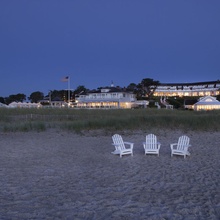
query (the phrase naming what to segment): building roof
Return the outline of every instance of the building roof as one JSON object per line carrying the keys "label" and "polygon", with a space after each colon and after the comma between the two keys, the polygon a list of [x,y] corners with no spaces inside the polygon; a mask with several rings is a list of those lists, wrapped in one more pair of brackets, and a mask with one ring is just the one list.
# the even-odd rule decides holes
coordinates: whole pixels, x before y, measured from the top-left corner
{"label": "building roof", "polygon": [[208,81],[202,82],[186,83],[159,83],[159,86],[196,86],[201,85],[220,84],[220,80],[216,80],[218,81]]}
{"label": "building roof", "polygon": [[194,104],[197,105],[220,105],[220,102],[215,98],[217,97],[208,96],[207,96],[200,98],[200,100],[196,103]]}
{"label": "building roof", "polygon": [[112,87],[102,87],[97,89],[86,91],[84,91],[78,94],[79,95],[85,95],[95,93],[118,93],[122,92],[131,93],[131,91],[130,91],[125,88],[118,87],[114,87],[110,86]]}

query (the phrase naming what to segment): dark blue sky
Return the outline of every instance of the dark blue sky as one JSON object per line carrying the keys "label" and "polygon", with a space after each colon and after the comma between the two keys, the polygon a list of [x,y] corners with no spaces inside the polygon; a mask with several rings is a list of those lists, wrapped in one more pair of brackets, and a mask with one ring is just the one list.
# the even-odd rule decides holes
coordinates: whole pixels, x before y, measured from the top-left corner
{"label": "dark blue sky", "polygon": [[220,0],[214,0],[78,0],[0,0],[0,96],[4,97],[12,94],[23,93],[29,96],[32,92],[40,91],[47,95],[49,90],[59,90],[67,88],[67,83],[61,82],[61,77],[70,76],[71,82],[71,88],[75,89],[78,85],[83,85],[91,90],[101,86],[109,86],[112,80],[115,85],[126,86],[132,83],[138,83],[145,78],[152,78],[164,83],[212,81],[220,78]]}

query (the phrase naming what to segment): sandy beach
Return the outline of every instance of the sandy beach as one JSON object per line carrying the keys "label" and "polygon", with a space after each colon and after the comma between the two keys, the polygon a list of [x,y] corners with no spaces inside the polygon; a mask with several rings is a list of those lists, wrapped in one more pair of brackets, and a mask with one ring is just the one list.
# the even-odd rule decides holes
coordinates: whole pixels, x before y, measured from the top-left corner
{"label": "sandy beach", "polygon": [[0,216],[0,220],[52,219],[66,219],[70,220],[81,219],[124,219],[128,220],[141,219],[163,220],[167,219],[176,220],[220,220],[220,132],[186,132],[190,138],[192,147],[190,149],[191,156],[185,159],[180,156],[170,157],[170,143],[175,143],[183,132],[164,130],[154,132],[161,143],[160,156],[152,155],[144,155],[143,142],[147,133],[142,131],[124,131],[120,133],[125,141],[134,142],[134,156],[120,156],[111,154],[114,149],[112,145],[111,135],[104,132],[88,132],[83,135],[61,131],[51,130],[39,133],[34,132],[22,133],[0,133]]}

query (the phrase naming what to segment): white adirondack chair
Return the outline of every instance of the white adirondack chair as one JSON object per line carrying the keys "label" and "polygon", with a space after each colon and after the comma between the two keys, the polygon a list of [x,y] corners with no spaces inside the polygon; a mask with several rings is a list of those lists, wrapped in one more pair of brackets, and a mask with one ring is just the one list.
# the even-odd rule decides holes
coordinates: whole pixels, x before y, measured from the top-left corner
{"label": "white adirondack chair", "polygon": [[148,154],[157,154],[159,157],[159,152],[161,144],[158,142],[157,141],[157,136],[153,134],[149,134],[147,135],[146,136],[146,140],[147,141],[143,142],[144,149],[145,151],[145,155]]}
{"label": "white adirondack chair", "polygon": [[[133,146],[134,144],[130,142],[124,142],[121,135],[117,134],[116,134],[112,136],[113,143],[111,144],[115,146],[115,151],[111,152],[114,154],[119,154],[121,158],[123,156],[121,155],[126,155],[131,154],[132,157],[133,155]],[[129,147],[124,147],[127,145],[129,145]]]}
{"label": "white adirondack chair", "polygon": [[190,143],[190,138],[188,136],[184,135],[182,136],[180,136],[178,140],[178,143],[174,143],[170,144],[171,150],[171,158],[174,155],[179,155],[184,156],[184,159],[187,158],[185,157],[190,155],[190,154],[188,150],[188,148],[192,145],[188,144]]}

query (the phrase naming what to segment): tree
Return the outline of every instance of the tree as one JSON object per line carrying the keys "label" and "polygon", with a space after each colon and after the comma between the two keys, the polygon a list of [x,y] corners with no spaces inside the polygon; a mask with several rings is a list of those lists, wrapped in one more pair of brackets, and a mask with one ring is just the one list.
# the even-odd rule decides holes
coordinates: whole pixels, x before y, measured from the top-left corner
{"label": "tree", "polygon": [[68,96],[68,91],[66,90],[51,90],[48,95],[49,96],[51,100],[58,99],[63,100],[63,101],[67,100]]}
{"label": "tree", "polygon": [[30,97],[27,98],[33,103],[36,103],[43,99],[44,95],[42,92],[37,91],[32,93],[31,93]]}
{"label": "tree", "polygon": [[24,94],[19,93],[15,95],[10,95],[10,96],[6,98],[6,104],[10,104],[12,102],[22,102],[26,100],[26,95]]}
{"label": "tree", "polygon": [[160,84],[159,81],[156,81],[150,78],[146,78],[142,80],[141,83],[139,83],[137,87],[138,89],[137,94],[142,97],[147,97],[149,98],[153,96],[153,94],[155,91],[158,85]]}
{"label": "tree", "polygon": [[[67,102],[68,100],[68,90],[50,90],[47,96],[48,98],[49,96],[50,101],[52,101],[56,99],[57,101],[57,99]],[[74,94],[71,90],[70,92],[70,100],[72,100],[74,95]]]}
{"label": "tree", "polygon": [[1,103],[5,104],[5,98],[1,97],[0,97],[0,103]]}
{"label": "tree", "polygon": [[80,85],[79,85],[74,92],[75,94],[79,94],[79,93],[89,90],[84,87],[86,86]]}
{"label": "tree", "polygon": [[136,89],[137,91],[137,85],[135,83],[131,83],[127,86],[127,90],[134,92],[135,92]]}

